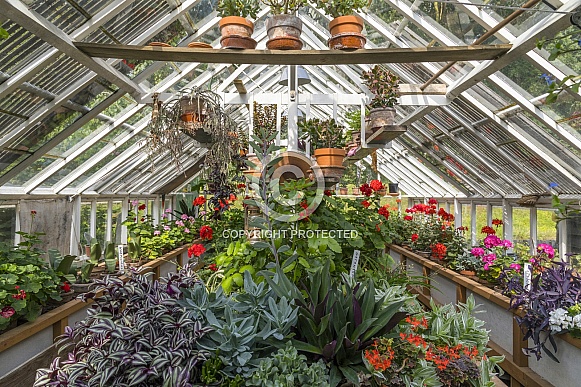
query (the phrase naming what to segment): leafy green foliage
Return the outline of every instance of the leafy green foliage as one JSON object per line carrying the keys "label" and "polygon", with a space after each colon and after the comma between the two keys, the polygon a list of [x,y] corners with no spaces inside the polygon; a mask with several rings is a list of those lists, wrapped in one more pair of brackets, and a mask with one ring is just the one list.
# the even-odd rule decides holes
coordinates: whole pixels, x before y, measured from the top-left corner
{"label": "leafy green foliage", "polygon": [[302,7],[308,5],[308,0],[261,0],[262,3],[269,7],[272,15],[276,15],[287,14],[293,15]]}
{"label": "leafy green foliage", "polygon": [[388,334],[407,314],[399,311],[404,302],[390,302],[382,297],[377,299],[373,281],[369,280],[364,283],[350,284],[348,280],[336,281],[330,277],[328,263],[323,268],[310,275],[305,289],[306,297],[284,274],[281,268],[277,267],[275,273],[265,272],[266,280],[279,296],[289,295],[295,299],[299,309],[299,315],[296,327],[297,338],[292,340],[293,345],[298,349],[323,359],[330,364],[331,386],[335,386],[344,378],[358,385],[358,372],[365,371],[362,356],[363,350],[372,343],[372,337]]}
{"label": "leafy green foliage", "polygon": [[258,370],[253,374],[251,379],[247,381],[247,385],[253,386],[270,387],[325,387],[329,386],[329,373],[327,368],[322,360],[308,365],[306,356],[298,354],[297,349],[293,347],[291,343],[287,342],[286,347],[280,349],[270,357],[262,360],[259,365]]}
{"label": "leafy green foliage", "polygon": [[362,10],[362,9],[367,6],[372,2],[369,0],[316,0],[315,5],[326,14],[334,18],[341,16],[351,15]]}
{"label": "leafy green foliage", "polygon": [[334,148],[343,148],[345,145],[345,140],[344,128],[335,121],[334,119],[324,120],[314,118],[299,122],[299,132],[301,136],[301,139],[310,141],[311,149]]}
{"label": "leafy green foliage", "polygon": [[60,280],[57,274],[41,257],[42,251],[34,246],[40,242],[39,234],[30,234],[23,232],[19,232],[23,241],[17,246],[11,246],[5,243],[0,243],[0,309],[2,313],[0,317],[0,330],[4,329],[10,325],[11,321],[16,321],[20,316],[29,321],[35,320],[41,312],[42,306],[52,300],[57,301],[61,300],[59,293]]}
{"label": "leafy green foliage", "polygon": [[258,0],[219,0],[217,8],[218,16],[222,17],[233,16],[238,16],[246,18],[250,17],[256,20],[258,11],[260,10],[260,6]]}
{"label": "leafy green foliage", "polygon": [[362,73],[361,78],[370,91],[374,96],[368,105],[370,109],[377,108],[383,108],[392,107],[397,104],[397,99],[399,96],[399,86],[400,81],[397,75],[384,68],[379,65],[376,65],[368,71]]}

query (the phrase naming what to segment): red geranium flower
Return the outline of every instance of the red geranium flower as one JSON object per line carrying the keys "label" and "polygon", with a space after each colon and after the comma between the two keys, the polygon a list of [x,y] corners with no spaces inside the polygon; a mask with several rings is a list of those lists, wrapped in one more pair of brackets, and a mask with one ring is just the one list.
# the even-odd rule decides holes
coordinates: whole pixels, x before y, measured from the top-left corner
{"label": "red geranium flower", "polygon": [[30,211],[31,215],[36,215],[37,213],[37,211],[36,210],[32,210]]}
{"label": "red geranium flower", "polygon": [[206,201],[205,197],[200,196],[195,199],[194,198],[193,205],[195,206],[199,206],[203,205]]}
{"label": "red geranium flower", "polygon": [[64,282],[64,283],[61,287],[61,288],[63,291],[68,293],[71,289],[70,284],[68,282]]}
{"label": "red geranium flower", "polygon": [[12,317],[15,313],[15,309],[13,307],[9,306],[4,306],[6,307],[3,307],[0,313],[0,316],[4,318],[8,318]]}
{"label": "red geranium flower", "polygon": [[218,268],[216,264],[214,263],[213,263],[209,265],[208,268],[209,270],[214,271],[214,272],[218,270]]}
{"label": "red geranium flower", "polygon": [[366,200],[364,200],[360,203],[366,208],[367,208],[372,204]]}
{"label": "red geranium flower", "polygon": [[494,235],[496,232],[492,227],[488,226],[484,226],[483,228],[482,226],[481,233],[483,233],[489,235]]}
{"label": "red geranium flower", "polygon": [[447,252],[447,248],[444,244],[440,243],[436,243],[436,244],[431,246],[432,254],[432,255],[442,261],[444,257],[445,257]]}
{"label": "red geranium flower", "polygon": [[409,215],[405,215],[407,216],[404,216],[404,220],[409,221],[413,220],[413,216]]}
{"label": "red geranium flower", "polygon": [[383,216],[387,219],[389,218],[389,210],[387,205],[385,205],[380,208],[379,207],[378,214],[379,214]]}
{"label": "red geranium flower", "polygon": [[324,195],[328,196],[332,196],[332,191],[330,190],[325,190],[324,193]]}
{"label": "red geranium flower", "polygon": [[374,191],[378,191],[382,189],[384,189],[384,187],[381,181],[377,180],[372,180],[369,185]]}
{"label": "red geranium flower", "polygon": [[188,248],[188,257],[191,258],[192,256],[199,257],[206,251],[205,247],[201,244],[194,244]]}
{"label": "red geranium flower", "polygon": [[371,187],[366,183],[360,186],[360,191],[363,195],[368,196],[368,197],[372,195],[373,191]]}
{"label": "red geranium flower", "polygon": [[438,202],[437,201],[435,198],[431,198],[428,200],[428,204],[431,205],[437,205]]}
{"label": "red geranium flower", "polygon": [[411,235],[411,241],[414,242],[419,238],[419,235],[415,233]]}
{"label": "red geranium flower", "polygon": [[211,240],[213,237],[213,230],[210,226],[206,225],[205,225],[200,228],[200,238],[204,240]]}
{"label": "red geranium flower", "polygon": [[241,189],[246,187],[247,186],[243,183],[239,183],[237,186],[238,189]]}
{"label": "red geranium flower", "polygon": [[145,210],[146,208],[146,204],[142,204],[138,206],[138,210]]}
{"label": "red geranium flower", "polygon": [[304,201],[301,201],[300,205],[303,209],[307,209],[308,208],[308,204],[306,200],[302,200]]}
{"label": "red geranium flower", "polygon": [[495,218],[495,219],[492,220],[492,225],[497,226],[497,227],[501,225],[503,225],[503,221],[500,219]]}

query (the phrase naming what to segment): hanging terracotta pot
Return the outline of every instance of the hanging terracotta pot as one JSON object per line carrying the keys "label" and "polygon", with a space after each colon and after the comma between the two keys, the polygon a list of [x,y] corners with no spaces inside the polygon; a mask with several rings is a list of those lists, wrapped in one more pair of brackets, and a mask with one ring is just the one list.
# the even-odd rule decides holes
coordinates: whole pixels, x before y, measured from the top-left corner
{"label": "hanging terracotta pot", "polygon": [[364,47],[366,42],[366,38],[362,33],[364,22],[361,17],[354,15],[348,15],[344,16],[341,16],[334,19],[329,23],[329,30],[331,34],[331,37],[328,42],[329,49],[346,50],[360,49]]}
{"label": "hanging terracotta pot", "polygon": [[299,39],[302,31],[302,21],[295,15],[282,15],[273,15],[266,20],[266,25],[268,40],[266,43],[266,47],[271,50],[300,50],[304,43]]}
{"label": "hanging terracotta pot", "polygon": [[396,113],[395,108],[391,107],[387,107],[385,108],[377,108],[371,109],[368,116],[369,122],[368,128],[373,129],[371,130],[377,129],[383,126],[393,125],[395,121]]}
{"label": "hanging terracotta pot", "polygon": [[219,22],[219,26],[222,36],[220,40],[221,45],[223,48],[236,49],[253,49],[256,47],[257,43],[251,36],[254,30],[254,24],[245,18],[238,16],[228,16],[222,18]]}

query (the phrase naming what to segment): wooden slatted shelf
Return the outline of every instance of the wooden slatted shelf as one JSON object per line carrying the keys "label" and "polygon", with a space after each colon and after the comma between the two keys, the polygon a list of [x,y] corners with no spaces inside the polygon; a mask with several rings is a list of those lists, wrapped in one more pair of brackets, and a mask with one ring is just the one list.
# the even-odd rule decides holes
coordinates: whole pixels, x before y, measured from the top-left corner
{"label": "wooden slatted shelf", "polygon": [[392,125],[387,126],[383,126],[378,129],[371,135],[367,139],[367,144],[372,147],[381,146],[386,144],[401,135],[407,131],[407,126]]}
{"label": "wooden slatted shelf", "polygon": [[241,64],[301,65],[371,64],[386,63],[411,63],[479,60],[490,60],[498,58],[510,50],[511,44],[491,45],[435,47],[397,48],[362,49],[353,51],[327,50],[238,50],[178,47],[142,46],[74,42],[77,48],[90,57],[127,59],[148,60],[172,62],[222,63]]}

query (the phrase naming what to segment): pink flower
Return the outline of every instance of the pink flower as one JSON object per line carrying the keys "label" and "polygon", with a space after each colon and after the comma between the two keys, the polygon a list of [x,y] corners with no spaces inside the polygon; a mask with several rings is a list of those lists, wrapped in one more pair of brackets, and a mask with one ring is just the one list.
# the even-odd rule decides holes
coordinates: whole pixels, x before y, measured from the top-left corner
{"label": "pink flower", "polygon": [[485,252],[483,248],[478,247],[471,249],[471,254],[478,257],[481,256],[483,256]]}
{"label": "pink flower", "polygon": [[170,226],[166,225],[165,224],[164,229],[165,231],[169,231],[171,229]]}
{"label": "pink flower", "polygon": [[175,223],[176,225],[180,227],[184,227],[185,225],[183,221],[181,220],[177,220]]}
{"label": "pink flower", "polygon": [[182,220],[188,220],[188,215],[186,214],[182,214],[181,217]]}
{"label": "pink flower", "polygon": [[521,265],[517,263],[513,263],[508,266],[512,269],[518,271],[516,272],[520,272],[521,268]]}
{"label": "pink flower", "polygon": [[168,217],[169,216],[165,213],[164,212],[161,216],[163,220],[164,219]]}
{"label": "pink flower", "polygon": [[13,307],[9,306],[5,306],[5,307],[1,309],[0,316],[4,318],[8,318],[12,317],[15,313],[15,309]]}
{"label": "pink flower", "polygon": [[139,205],[139,200],[137,199],[135,199],[131,201],[132,206],[136,207],[137,206]]}
{"label": "pink flower", "polygon": [[172,209],[171,208],[167,208],[165,211],[165,213],[171,213],[172,211]]}
{"label": "pink flower", "polygon": [[549,259],[553,259],[555,254],[554,248],[550,245],[546,244],[539,244],[537,248],[537,250],[539,253],[543,253],[547,255]]}
{"label": "pink flower", "polygon": [[484,270],[488,271],[489,269],[490,264],[489,263],[485,263],[484,266]]}
{"label": "pink flower", "polygon": [[513,247],[513,245],[511,241],[507,240],[503,240],[502,239],[501,244],[504,247],[502,248],[508,249]]}
{"label": "pink flower", "polygon": [[483,262],[492,264],[496,259],[497,258],[495,254],[493,253],[482,256],[482,260]]}
{"label": "pink flower", "polygon": [[159,236],[161,233],[161,231],[157,230],[154,231],[154,236]]}
{"label": "pink flower", "polygon": [[490,248],[498,246],[501,244],[501,241],[499,237],[491,234],[492,235],[488,235],[484,240],[484,243],[485,247]]}
{"label": "pink flower", "polygon": [[187,228],[185,228],[184,231],[184,233],[189,234],[190,232],[191,231]]}

